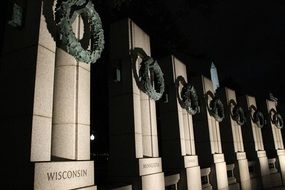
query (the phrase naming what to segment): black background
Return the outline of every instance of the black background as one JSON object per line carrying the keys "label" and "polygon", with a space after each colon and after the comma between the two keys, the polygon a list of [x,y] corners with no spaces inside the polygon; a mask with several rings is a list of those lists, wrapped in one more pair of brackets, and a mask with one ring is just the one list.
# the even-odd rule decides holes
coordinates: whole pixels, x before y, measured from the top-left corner
{"label": "black background", "polygon": [[282,88],[285,82],[282,78],[283,72],[280,65],[284,62],[285,44],[285,1],[274,1],[241,0],[237,1],[233,0],[148,0],[114,0],[110,1],[96,0],[94,2],[96,8],[100,14],[105,29],[105,33],[108,33],[109,24],[124,17],[129,17],[148,33],[151,39],[152,56],[157,57],[172,53],[173,54],[190,66],[190,73],[197,74],[203,74],[210,78],[209,71],[211,61],[214,61],[218,71],[221,84],[235,89],[238,93],[256,96],[268,97],[268,93],[271,92],[279,99],[279,103],[284,105],[285,100]]}
{"label": "black background", "polygon": [[169,54],[173,54],[189,66],[189,76],[202,74],[210,78],[210,67],[212,60],[217,68],[221,86],[226,86],[235,90],[238,96],[247,94],[258,98],[265,102],[265,98],[269,98],[269,92],[279,99],[277,108],[284,118],[285,110],[285,91],[282,89],[285,85],[282,63],[285,62],[284,56],[285,50],[285,1],[228,0],[126,0],[94,0],[95,8],[99,13],[103,23],[105,33],[106,45],[101,59],[93,65],[92,80],[92,106],[92,116],[94,130],[98,133],[96,140],[100,145],[95,151],[106,152],[108,145],[108,140],[102,134],[108,133],[108,101],[107,74],[101,71],[107,70],[108,64],[108,51],[109,27],[111,23],[124,18],[129,17],[146,32],[150,35],[152,55],[155,58]]}

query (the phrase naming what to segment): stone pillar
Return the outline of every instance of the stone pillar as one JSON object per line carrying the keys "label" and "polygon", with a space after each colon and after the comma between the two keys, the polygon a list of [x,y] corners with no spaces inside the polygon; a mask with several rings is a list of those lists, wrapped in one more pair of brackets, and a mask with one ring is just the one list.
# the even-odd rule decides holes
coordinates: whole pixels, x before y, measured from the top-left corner
{"label": "stone pillar", "polygon": [[[240,106],[237,101],[235,91],[231,89],[227,88],[222,88],[224,89],[220,89],[219,94],[225,107],[225,116],[224,120],[220,124],[221,128],[222,128],[221,132],[221,136],[223,148],[225,154],[226,164],[234,164],[234,173],[228,172],[233,176],[228,176],[234,186],[235,177],[237,177],[237,180],[240,184],[241,189],[251,189],[251,184],[248,165],[248,161],[246,156],[246,152],[244,151],[244,147],[241,127],[245,127],[242,123],[238,123],[231,115],[236,107],[234,106]],[[247,110],[242,107],[245,115]],[[239,116],[242,117],[242,115]]]}
{"label": "stone pillar", "polygon": [[168,56],[158,60],[164,74],[166,86],[166,90],[163,100],[158,102],[158,111],[160,120],[159,124],[159,128],[161,139],[161,148],[163,164],[163,169],[165,173],[180,173],[180,179],[178,185],[178,189],[201,189],[200,167],[198,163],[198,157],[196,154],[192,116],[186,110],[182,108],[177,97],[182,95],[180,93],[183,85],[179,83],[178,95],[176,88],[176,81],[179,76],[182,76],[187,83],[187,74],[186,65],[173,56]]}
{"label": "stone pillar", "polygon": [[[43,59],[38,61],[39,69],[39,75],[36,75],[35,103],[34,110],[38,111],[43,110],[49,113],[50,119],[48,125],[44,125],[46,122],[35,120],[33,127],[32,138],[32,151],[31,155],[32,161],[35,161],[34,184],[34,189],[75,189],[87,187],[91,189],[97,189],[94,185],[94,162],[90,160],[90,65],[76,61],[74,57],[55,45],[54,39],[50,36],[57,36],[51,33],[48,25],[54,20],[48,21],[49,17],[44,17],[48,8],[52,11],[52,7],[47,7],[53,5],[48,1],[44,1],[43,4],[40,27],[40,38],[39,42],[43,44],[45,51],[50,50],[47,52],[42,52],[39,57]],[[80,40],[83,34],[83,23],[82,19],[78,17],[73,24],[73,31]],[[42,62],[46,64],[48,67],[41,68]],[[50,96],[48,101],[41,96]],[[46,107],[42,104],[48,104]],[[46,162],[37,162],[39,161],[48,161]],[[49,118],[45,117],[46,121]]]}
{"label": "stone pillar", "polygon": [[109,114],[110,124],[110,164],[109,177],[113,184],[120,184],[131,185],[135,189],[141,189],[146,190],[155,189],[160,190],[164,189],[164,175],[162,171],[162,164],[158,152],[158,144],[156,120],[156,112],[155,101],[149,98],[144,92],[140,91],[137,85],[134,73],[133,72],[139,68],[141,60],[139,59],[134,65],[131,60],[130,51],[136,47],[141,48],[145,51],[147,55],[151,56],[150,45],[150,41],[149,36],[130,19],[125,19],[111,25],[110,44],[110,61],[111,65],[109,83],[110,110]]}
{"label": "stone pillar", "polygon": [[[254,110],[251,110],[251,107],[256,107],[257,111],[259,110],[256,105],[256,101],[254,97],[246,95],[247,96],[239,97],[239,101],[244,109],[248,110],[247,118],[248,122],[246,124],[242,129],[242,133],[243,135],[245,152],[247,153],[248,159],[251,163],[249,167],[250,174],[252,177],[251,183],[253,189],[264,188],[268,188],[272,186],[270,175],[270,172],[268,164],[268,160],[264,146],[262,135],[262,131],[258,124],[251,119],[253,116]],[[255,177],[261,176],[261,184]],[[262,186],[260,188],[260,183]]]}
{"label": "stone pillar", "polygon": [[[214,94],[212,82],[207,78],[203,76],[199,76],[190,80],[191,83],[193,83],[197,90],[198,95],[200,99],[200,105],[201,113],[193,116],[193,121],[195,133],[195,141],[197,145],[197,149],[196,150],[199,157],[199,163],[201,168],[207,168],[211,167],[210,180],[212,185],[214,189],[228,189],[228,181],[226,164],[222,150],[220,132],[219,122],[215,120],[215,118],[211,116],[207,108],[210,98],[207,103],[205,99],[207,93],[211,92]],[[209,183],[203,182],[202,178],[202,184],[205,183],[207,187]]]}
{"label": "stone pillar", "polygon": [[[277,125],[273,123],[273,120],[274,114],[278,114],[277,110],[276,103],[270,100],[265,100],[267,101],[262,100],[264,101],[259,101],[259,105],[266,114],[267,121],[268,121],[266,126],[262,128],[262,132],[265,145],[265,149],[267,153],[269,158],[271,158],[271,159],[273,163],[269,164],[270,170],[272,171],[271,174],[273,183],[277,186],[277,185],[281,185],[283,180],[283,184],[285,184],[285,158],[284,160],[285,152],[282,135],[281,130]],[[280,179],[280,175],[281,173],[282,180]]]}

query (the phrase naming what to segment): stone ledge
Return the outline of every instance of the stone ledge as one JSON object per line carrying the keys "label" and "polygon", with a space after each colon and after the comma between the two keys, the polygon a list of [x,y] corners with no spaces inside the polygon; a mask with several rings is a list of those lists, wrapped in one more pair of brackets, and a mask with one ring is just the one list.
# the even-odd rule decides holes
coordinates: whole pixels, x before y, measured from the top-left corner
{"label": "stone ledge", "polygon": [[247,159],[246,154],[245,152],[237,152],[236,155],[237,160],[243,160]]}
{"label": "stone ledge", "polygon": [[266,157],[266,153],[263,149],[262,151],[257,151],[257,157],[260,158],[262,157]]}
{"label": "stone ledge", "polygon": [[185,156],[184,158],[184,162],[185,168],[195,167],[199,165],[198,162],[198,156],[194,155],[192,156]]}
{"label": "stone ledge", "polygon": [[224,162],[224,154],[220,153],[222,154],[213,154],[213,159],[214,163],[217,163]]}
{"label": "stone ledge", "polygon": [[283,155],[281,156],[285,155],[285,150],[284,149],[282,150],[277,150],[277,155],[279,156]]}

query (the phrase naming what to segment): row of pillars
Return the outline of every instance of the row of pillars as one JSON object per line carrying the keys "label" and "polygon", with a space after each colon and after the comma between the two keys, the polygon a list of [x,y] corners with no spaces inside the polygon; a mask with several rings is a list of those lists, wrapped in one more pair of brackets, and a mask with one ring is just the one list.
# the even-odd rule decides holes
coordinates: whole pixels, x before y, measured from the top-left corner
{"label": "row of pillars", "polygon": [[[267,156],[263,146],[261,129],[257,129],[255,124],[251,122],[252,131],[248,151],[243,135],[243,127],[237,125],[231,120],[221,128],[219,123],[212,117],[206,107],[207,102],[200,101],[201,113],[192,117],[180,106],[175,93],[175,80],[178,76],[182,76],[188,81],[186,66],[175,57],[170,56],[159,61],[166,81],[168,93],[167,101],[157,103],[138,88],[133,70],[139,70],[141,60],[136,61],[134,68],[130,58],[130,50],[139,47],[145,50],[147,55],[151,56],[150,37],[129,18],[115,23],[111,26],[110,43],[110,59],[111,69],[118,69],[121,77],[120,81],[109,81],[110,102],[109,121],[110,157],[107,177],[110,184],[126,184],[121,189],[161,190],[166,188],[185,189],[227,189],[231,187],[246,189],[254,188],[261,184],[265,188],[273,185],[269,168]],[[36,46],[36,63],[31,145],[31,161],[35,163],[34,182],[34,189],[96,189],[94,178],[94,162],[90,160],[90,66],[80,62],[60,48],[56,44],[47,25],[47,19],[41,10],[38,44]],[[194,79],[189,79],[197,89],[199,98],[209,91],[214,92],[212,82],[203,75]],[[280,158],[285,154],[279,129],[272,133],[279,138],[278,142],[280,146],[276,152],[276,163],[280,166],[276,175],[284,174],[283,163]],[[250,157],[250,161],[255,162],[255,176],[259,176],[262,182],[252,186],[251,171],[246,155],[254,152],[256,157]],[[73,31],[79,39],[83,34],[83,23],[79,16],[73,24]],[[235,94],[233,90],[225,89],[225,97],[235,99]],[[245,100],[248,105],[255,104],[253,97],[246,96]],[[228,141],[222,141],[224,132],[228,131],[226,137],[232,136]],[[223,144],[233,147],[223,150]],[[233,154],[228,155],[227,150]],[[235,171],[239,172],[238,176]]]}
{"label": "row of pillars", "polygon": [[[243,126],[237,125],[232,119],[226,109],[226,116],[224,122],[218,122],[210,115],[203,97],[209,91],[215,94],[212,81],[203,76],[195,78],[188,77],[186,65],[173,56],[162,58],[158,61],[164,75],[167,89],[164,99],[156,102],[139,89],[133,71],[139,69],[141,60],[136,61],[134,70],[130,57],[130,50],[140,46],[151,57],[150,37],[129,18],[115,23],[111,26],[110,43],[110,72],[118,68],[121,77],[119,81],[110,78],[109,87],[109,121],[110,157],[108,164],[107,180],[110,184],[114,184],[111,189],[161,190],[166,189],[252,189],[269,188],[275,185],[284,185],[285,169],[285,152],[281,132],[270,121],[267,128],[261,129],[251,120]],[[49,18],[42,15],[45,11],[42,2],[35,1],[27,6],[27,26],[20,31],[12,29],[8,30],[7,35],[26,43],[17,45],[5,41],[6,54],[1,59],[6,70],[15,72],[12,77],[4,76],[14,82],[8,89],[14,92],[20,92],[14,89],[19,83],[25,85],[32,83],[33,105],[23,106],[17,110],[13,110],[16,106],[6,105],[8,116],[21,126],[31,128],[31,148],[30,161],[34,163],[34,189],[98,189],[95,185],[94,161],[90,160],[90,66],[80,62],[57,46],[49,24]],[[183,76],[186,81],[194,85],[200,98],[200,113],[193,116],[188,114],[180,105],[177,99],[175,81],[178,76]],[[255,98],[250,96],[236,97],[234,90],[225,88],[221,95],[223,103],[227,105],[229,100],[233,99],[240,103],[246,109],[252,105],[259,108],[256,104]],[[73,31],[79,39],[83,34],[83,23],[79,16],[73,24]],[[25,76],[20,68],[26,69],[34,78],[27,81],[12,80],[16,72],[20,76]],[[22,36],[33,36],[30,31],[34,24],[40,28],[30,40],[21,39]],[[264,109],[276,109],[274,102],[268,101]],[[9,63],[28,63],[14,68]],[[33,11],[33,7],[41,7],[41,11]],[[7,97],[8,100],[18,100],[18,97]],[[28,122],[23,122],[22,115],[26,118]],[[40,20],[35,19],[39,13]],[[25,95],[25,90],[20,89]]]}
{"label": "row of pillars", "polygon": [[[221,88],[218,93],[214,91],[212,81],[204,76],[188,77],[186,65],[174,56],[167,56],[157,60],[164,75],[166,91],[162,99],[156,103],[143,92],[139,90],[134,74],[133,64],[130,59],[130,50],[138,47],[144,49],[149,56],[151,56],[149,36],[130,19],[126,19],[111,25],[110,57],[112,73],[119,73],[120,80],[112,78],[109,86],[110,98],[110,161],[109,178],[112,183],[124,183],[127,190],[130,186],[135,189],[265,189],[285,184],[285,172],[284,161],[285,152],[282,138],[281,129],[277,128],[271,121],[262,129],[256,122],[251,119],[253,113],[249,108],[253,106],[268,113],[272,109],[276,110],[275,102],[268,100],[262,102],[265,106],[257,105],[255,97],[247,95],[237,98],[234,90],[227,88]],[[180,75],[196,88],[199,99],[200,112],[192,116],[186,110],[182,108],[177,97],[176,80]],[[220,98],[224,105],[225,116],[223,120],[219,122],[212,116],[207,107],[211,102],[204,97],[210,92]],[[242,125],[238,124],[231,116],[232,109],[231,105],[232,101],[244,108],[247,121]],[[139,69],[141,59],[135,63],[135,70]],[[271,138],[265,145],[264,138]],[[268,155],[267,150],[273,154]],[[181,84],[178,91],[182,90]]]}

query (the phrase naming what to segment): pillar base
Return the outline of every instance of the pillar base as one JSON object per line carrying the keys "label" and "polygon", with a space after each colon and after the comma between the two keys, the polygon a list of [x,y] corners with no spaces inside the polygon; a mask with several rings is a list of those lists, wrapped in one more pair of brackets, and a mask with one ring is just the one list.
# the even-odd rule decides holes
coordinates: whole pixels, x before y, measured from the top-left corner
{"label": "pillar base", "polygon": [[154,189],[159,190],[163,190],[165,189],[164,174],[162,171],[162,167],[161,158],[141,158],[143,159],[139,159],[139,175],[141,176],[142,186],[142,190],[149,190]]}
{"label": "pillar base", "polygon": [[94,161],[64,161],[60,162],[49,162],[35,163],[35,171],[34,188],[35,190],[56,189],[77,189],[96,190],[96,186],[94,186]]}
{"label": "pillar base", "polygon": [[257,151],[257,153],[259,164],[260,174],[263,187],[264,188],[268,188],[272,187],[270,172],[268,163],[268,159],[266,155],[266,152],[264,151]]}
{"label": "pillar base", "polygon": [[237,179],[238,177],[238,182],[240,183],[241,189],[251,189],[251,182],[249,170],[248,161],[246,157],[246,153],[244,152],[238,152],[237,154],[236,152],[237,164],[238,174]]}
{"label": "pillar base", "polygon": [[220,153],[222,154],[213,154],[213,159],[214,163],[212,166],[212,170],[210,175],[213,180],[212,179],[213,183],[212,184],[214,189],[225,190],[227,190],[229,187],[228,183],[227,170],[226,163],[224,160],[224,154]]}
{"label": "pillar base", "polygon": [[187,184],[188,190],[202,189],[201,178],[200,166],[198,164],[198,156],[194,155],[196,156],[185,156],[184,159],[185,166],[186,170],[187,180]]}
{"label": "pillar base", "polygon": [[162,172],[158,173],[148,175],[142,176],[141,175],[142,181],[142,190],[150,190],[154,189],[159,190],[165,190],[164,177],[164,173]]}
{"label": "pillar base", "polygon": [[278,160],[278,164],[281,175],[283,185],[285,185],[285,150],[277,150]]}

